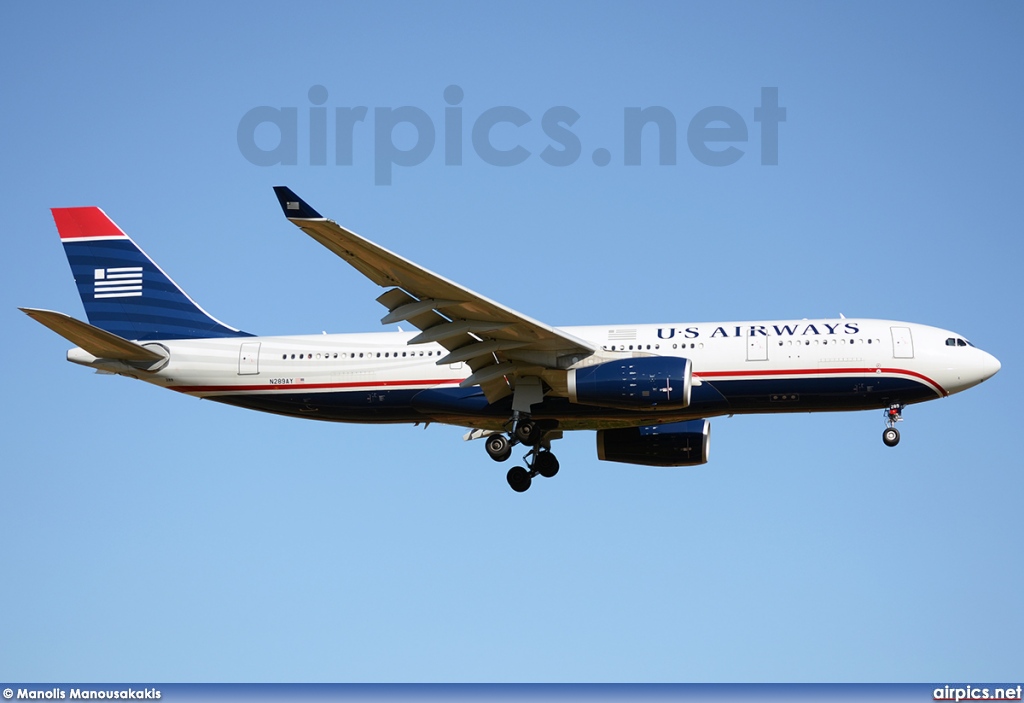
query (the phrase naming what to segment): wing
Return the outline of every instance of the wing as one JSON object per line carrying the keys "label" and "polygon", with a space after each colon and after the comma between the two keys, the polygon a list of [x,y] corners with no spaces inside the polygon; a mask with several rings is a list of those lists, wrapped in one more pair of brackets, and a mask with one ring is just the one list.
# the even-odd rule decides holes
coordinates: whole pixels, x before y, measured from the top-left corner
{"label": "wing", "polygon": [[287,187],[274,188],[286,217],[310,236],[346,261],[376,284],[387,289],[377,300],[390,312],[381,319],[382,325],[405,321],[422,331],[408,343],[438,343],[451,353],[437,361],[438,365],[465,361],[473,372],[462,383],[463,388],[479,384],[491,403],[511,393],[518,377],[535,376],[542,378],[560,395],[564,390],[566,368],[598,350],[591,343],[530,318],[474,292],[393,253],[323,217]]}

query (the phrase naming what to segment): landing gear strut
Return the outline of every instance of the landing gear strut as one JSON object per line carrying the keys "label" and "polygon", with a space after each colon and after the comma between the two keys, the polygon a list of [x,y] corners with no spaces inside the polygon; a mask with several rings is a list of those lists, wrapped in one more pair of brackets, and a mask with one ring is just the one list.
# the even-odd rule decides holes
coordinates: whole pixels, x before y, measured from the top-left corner
{"label": "landing gear strut", "polygon": [[527,468],[516,466],[509,470],[506,478],[511,488],[517,492],[524,492],[530,488],[533,478],[539,475],[546,478],[554,477],[559,472],[559,462],[550,449],[551,440],[559,438],[562,432],[544,430],[528,416],[517,414],[510,423],[512,429],[508,434],[496,433],[487,436],[485,446],[487,453],[494,461],[503,462],[510,458],[514,444],[521,444],[530,448],[525,457]]}
{"label": "landing gear strut", "polygon": [[904,406],[900,404],[892,404],[885,412],[886,422],[887,426],[882,435],[883,442],[886,446],[893,447],[899,443],[900,439],[900,432],[896,429],[895,424],[903,420],[902,415],[902,410]]}

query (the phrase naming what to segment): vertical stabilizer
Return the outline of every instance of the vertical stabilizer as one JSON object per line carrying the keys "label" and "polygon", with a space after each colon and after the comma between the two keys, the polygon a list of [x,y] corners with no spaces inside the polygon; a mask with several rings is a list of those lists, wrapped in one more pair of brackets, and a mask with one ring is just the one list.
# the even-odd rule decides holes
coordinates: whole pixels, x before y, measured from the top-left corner
{"label": "vertical stabilizer", "polygon": [[171,280],[100,208],[95,207],[53,208],[52,213],[89,321],[96,327],[129,340],[180,339],[250,336],[217,320],[208,314]]}

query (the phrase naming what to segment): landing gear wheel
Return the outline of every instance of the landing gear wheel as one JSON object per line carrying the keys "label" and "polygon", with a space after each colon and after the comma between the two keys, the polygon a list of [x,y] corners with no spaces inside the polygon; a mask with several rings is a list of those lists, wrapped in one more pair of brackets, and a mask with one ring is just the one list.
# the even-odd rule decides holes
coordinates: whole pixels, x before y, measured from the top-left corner
{"label": "landing gear wheel", "polygon": [[487,437],[485,447],[488,454],[495,462],[502,462],[506,460],[510,457],[512,450],[511,442],[502,434],[494,434]]}
{"label": "landing gear wheel", "polygon": [[893,447],[899,443],[900,439],[900,432],[895,428],[886,428],[883,432],[883,437],[882,435],[883,442],[886,446]]}
{"label": "landing gear wheel", "polygon": [[536,454],[532,467],[535,470],[542,476],[546,478],[554,477],[559,472],[559,463],[555,455],[548,451],[543,451]]}
{"label": "landing gear wheel", "polygon": [[516,466],[510,469],[507,474],[507,480],[511,488],[515,491],[521,493],[526,491],[530,488],[531,482],[531,478],[529,473],[525,468]]}
{"label": "landing gear wheel", "polygon": [[520,420],[516,425],[513,432],[515,439],[526,446],[534,446],[539,438],[540,433],[537,428],[534,422],[530,420]]}

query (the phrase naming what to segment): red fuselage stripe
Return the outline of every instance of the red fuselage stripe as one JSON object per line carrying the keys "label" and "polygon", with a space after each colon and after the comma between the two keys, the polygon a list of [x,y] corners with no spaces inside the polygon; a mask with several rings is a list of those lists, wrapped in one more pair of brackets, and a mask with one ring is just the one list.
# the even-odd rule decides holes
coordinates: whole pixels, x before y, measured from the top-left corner
{"label": "red fuselage stripe", "polygon": [[[420,380],[369,381],[333,383],[293,383],[246,385],[175,386],[171,389],[184,393],[305,390],[358,389],[403,386],[431,386],[454,385],[460,383],[462,379],[426,379]],[[726,371],[706,371],[694,374],[697,378],[715,379],[790,376],[794,377],[824,375],[876,375],[877,371],[887,374],[899,374],[918,378],[934,388],[943,396],[948,396],[948,392],[929,377],[911,370],[891,368],[842,368],[838,369],[752,370]]]}
{"label": "red fuselage stripe", "polygon": [[226,385],[204,386],[172,386],[172,390],[188,393],[201,392],[236,391],[267,391],[347,389],[405,386],[428,386],[449,385],[461,383],[461,379],[427,379],[423,380],[369,381],[334,383],[317,383],[313,384],[297,383],[264,384],[258,385]]}

